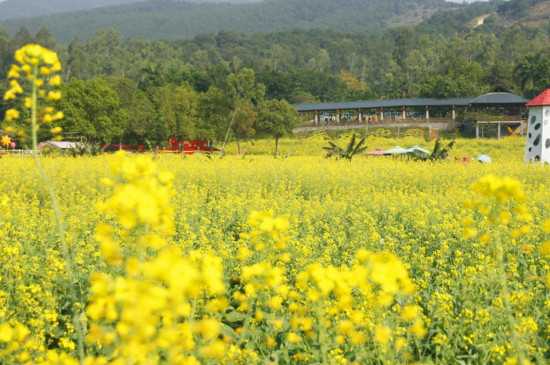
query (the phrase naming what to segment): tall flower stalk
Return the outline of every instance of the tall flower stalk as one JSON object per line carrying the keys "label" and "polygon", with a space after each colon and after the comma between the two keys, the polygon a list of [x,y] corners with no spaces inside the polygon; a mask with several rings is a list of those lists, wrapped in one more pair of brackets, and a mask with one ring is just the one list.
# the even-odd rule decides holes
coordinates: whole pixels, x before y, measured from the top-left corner
{"label": "tall flower stalk", "polygon": [[[84,359],[84,348],[82,328],[79,318],[81,314],[81,306],[77,305],[79,301],[73,284],[74,280],[72,266],[72,259],[65,240],[65,232],[58,204],[51,181],[42,166],[39,158],[38,131],[42,126],[46,126],[55,121],[63,119],[64,115],[61,111],[55,112],[54,108],[47,103],[61,99],[61,93],[54,89],[61,84],[61,77],[53,73],[61,70],[61,66],[56,53],[39,45],[29,44],[16,51],[15,56],[16,64],[12,65],[8,75],[10,82],[10,89],[4,94],[4,100],[16,99],[18,94],[24,95],[30,91],[30,97],[26,96],[24,100],[24,107],[30,110],[30,120],[33,155],[36,167],[47,187],[54,212],[60,243],[60,249],[66,264],[68,287],[71,299],[73,311],[73,323],[77,331],[79,358]],[[20,118],[20,112],[14,108],[6,111],[6,121],[12,121]],[[63,130],[59,127],[50,128],[51,134],[57,135],[54,139],[61,139],[59,133]],[[25,139],[26,135],[24,130],[19,130],[17,135]]]}

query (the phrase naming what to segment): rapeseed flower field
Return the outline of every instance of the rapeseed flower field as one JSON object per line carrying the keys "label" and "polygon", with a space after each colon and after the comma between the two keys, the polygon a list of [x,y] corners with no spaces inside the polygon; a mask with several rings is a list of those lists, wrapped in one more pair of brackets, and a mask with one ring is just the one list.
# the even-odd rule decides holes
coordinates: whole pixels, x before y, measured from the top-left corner
{"label": "rapeseed flower field", "polygon": [[[312,154],[278,159],[260,152],[242,156],[127,156],[123,154],[76,158],[42,158],[42,164],[51,180],[59,204],[72,273],[68,274],[48,190],[30,159],[0,158],[3,180],[0,192],[0,264],[0,353],[4,363],[185,363],[247,364],[252,363],[414,363],[547,364],[550,329],[549,259],[548,168],[522,164],[522,138],[478,142],[459,139],[451,157],[462,157],[481,147],[494,158],[495,163],[417,162],[404,159],[356,157],[352,162],[324,158],[316,136],[297,141]],[[369,144],[405,144],[403,140],[369,140]]]}
{"label": "rapeseed flower field", "polygon": [[[549,358],[550,320],[550,239],[548,167],[522,164],[523,138],[483,141],[459,140],[450,160],[422,163],[404,158],[358,156],[351,161],[322,158],[323,136],[313,135],[307,138],[282,140],[283,158],[270,157],[271,146],[265,141],[256,141],[245,155],[209,156],[128,155],[124,152],[96,157],[1,158],[0,196],[0,362],[7,364],[409,364],[546,364]],[[51,73],[61,69],[55,53],[31,44],[16,52],[17,65],[10,70],[11,88],[3,98],[14,99],[30,87],[32,96],[25,99],[26,114],[30,111],[32,144],[37,149],[36,130],[64,117],[46,104],[63,96],[55,90],[61,80]],[[399,140],[369,138],[368,145],[385,149],[400,144],[430,148],[431,144],[411,137]],[[495,162],[488,165],[462,159],[480,153],[490,154]],[[5,119],[19,119],[20,111],[10,108]]]}

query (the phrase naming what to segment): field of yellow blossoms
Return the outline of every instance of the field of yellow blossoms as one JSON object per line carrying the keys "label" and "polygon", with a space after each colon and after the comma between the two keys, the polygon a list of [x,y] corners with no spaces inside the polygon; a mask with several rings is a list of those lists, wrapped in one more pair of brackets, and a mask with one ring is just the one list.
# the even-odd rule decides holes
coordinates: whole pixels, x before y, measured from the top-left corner
{"label": "field of yellow blossoms", "polygon": [[[46,185],[29,158],[2,157],[0,163],[0,363],[47,364],[461,364],[547,364],[550,358],[550,242],[550,168],[523,164],[524,138],[509,138],[498,141],[458,139],[450,160],[437,163],[357,156],[350,162],[324,158],[321,148],[327,141],[315,134],[309,138],[281,140],[282,158],[272,158],[273,141],[258,141],[247,147],[247,154],[219,156],[126,155],[122,153],[97,157],[42,157],[42,163],[57,196],[64,234],[60,237]],[[371,149],[418,144],[429,149],[434,145],[420,140],[368,138]],[[492,164],[460,163],[461,158],[487,152],[494,160]]]}

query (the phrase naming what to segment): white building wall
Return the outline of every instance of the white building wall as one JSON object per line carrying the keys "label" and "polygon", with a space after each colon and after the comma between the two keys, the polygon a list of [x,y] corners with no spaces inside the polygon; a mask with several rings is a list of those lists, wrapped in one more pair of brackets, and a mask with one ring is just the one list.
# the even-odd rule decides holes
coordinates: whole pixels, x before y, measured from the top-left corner
{"label": "white building wall", "polygon": [[526,145],[525,152],[525,161],[530,161],[535,162],[535,160],[545,161],[550,163],[550,106],[534,106],[529,108],[529,114]]}
{"label": "white building wall", "polygon": [[542,130],[541,150],[542,148],[541,156],[541,160],[543,163],[545,162],[550,164],[550,106],[544,106],[542,112],[542,119],[543,123],[542,127],[543,131]]}

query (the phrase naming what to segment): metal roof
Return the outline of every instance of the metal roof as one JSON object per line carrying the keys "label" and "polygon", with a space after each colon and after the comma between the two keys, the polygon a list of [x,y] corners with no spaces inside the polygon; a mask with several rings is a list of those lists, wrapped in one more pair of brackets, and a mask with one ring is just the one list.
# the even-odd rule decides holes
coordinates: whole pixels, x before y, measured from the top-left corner
{"label": "metal roof", "polygon": [[345,102],[314,103],[304,104],[294,104],[293,106],[300,112],[343,110],[348,110],[384,108],[421,107],[455,106],[484,105],[499,105],[508,104],[522,106],[530,101],[518,95],[508,92],[490,92],[475,98],[470,97],[454,98],[425,98],[403,99],[374,100]]}
{"label": "metal roof", "polygon": [[66,149],[77,148],[75,147],[79,144],[75,142],[61,141],[46,141],[46,144],[61,149]]}
{"label": "metal roof", "polygon": [[545,106],[550,105],[550,89],[547,89],[542,93],[538,96],[532,100],[526,105],[527,107],[534,106]]}
{"label": "metal roof", "polygon": [[404,107],[447,106],[468,106],[472,98],[451,98],[447,99],[429,98],[418,98],[416,99],[397,99],[375,100],[362,101],[344,102],[319,103],[301,104],[294,104],[293,106],[298,109],[299,112],[335,110],[360,109],[387,108]]}
{"label": "metal roof", "polygon": [[473,99],[470,103],[473,105],[494,105],[513,104],[517,104],[524,105],[530,101],[516,94],[508,92],[490,92]]}

